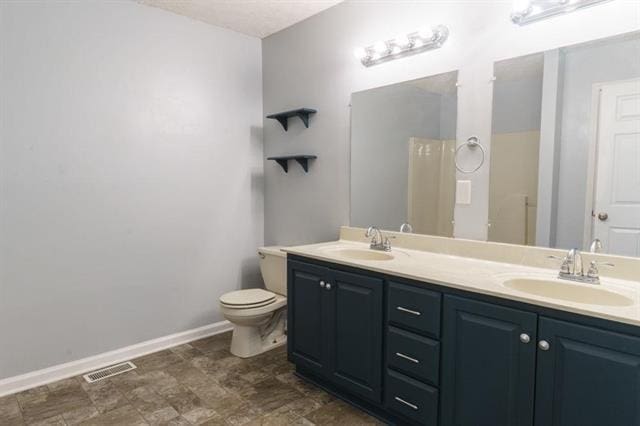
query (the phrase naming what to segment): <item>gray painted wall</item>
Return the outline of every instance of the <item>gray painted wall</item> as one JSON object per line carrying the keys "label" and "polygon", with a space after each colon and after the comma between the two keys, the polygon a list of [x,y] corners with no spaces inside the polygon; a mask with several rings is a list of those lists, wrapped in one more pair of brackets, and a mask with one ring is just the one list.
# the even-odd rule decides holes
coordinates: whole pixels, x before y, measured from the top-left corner
{"label": "gray painted wall", "polygon": [[[263,60],[264,112],[269,113],[302,106],[318,108],[308,130],[294,120],[286,133],[272,119],[264,122],[265,155],[297,152],[318,154],[307,175],[295,166],[285,175],[275,163],[265,161],[265,240],[269,243],[293,244],[335,239],[340,225],[349,224],[350,124],[349,99],[353,92],[460,69],[458,95],[457,138],[459,144],[472,134],[477,134],[489,150],[486,160],[490,161],[490,147],[493,61],[533,53],[631,31],[638,28],[636,4],[624,2],[611,2],[523,27],[513,25],[509,19],[511,2],[369,2],[347,1],[263,40]],[[367,68],[362,66],[352,55],[353,48],[411,31],[425,24],[425,16],[433,23],[445,23],[451,31],[451,38],[442,49]],[[457,176],[472,181],[472,206],[456,206],[456,236],[485,239],[488,210],[488,166],[475,174]]]}
{"label": "gray painted wall", "polygon": [[396,229],[407,220],[407,197],[409,152],[408,141],[412,137],[440,139],[441,125],[442,96],[409,84],[403,84],[383,87],[356,93],[352,95],[351,120],[351,225],[365,227],[375,224],[385,229]]}
{"label": "gray painted wall", "polygon": [[496,134],[528,131],[540,129],[542,91],[542,74],[539,78],[529,78],[520,80],[504,81],[496,81],[494,84],[493,101],[492,132]]}
{"label": "gray painted wall", "polygon": [[564,87],[562,95],[562,121],[561,125],[557,231],[556,240],[556,247],[560,248],[583,247],[583,238],[585,214],[587,171],[591,120],[592,92],[592,84],[640,77],[640,37],[630,40],[626,39],[614,42],[599,43],[567,49],[564,53]]}
{"label": "gray painted wall", "polygon": [[223,320],[218,308],[218,297],[224,292],[260,283],[256,249],[263,241],[263,199],[261,51],[261,41],[131,2],[0,2],[0,274],[0,379]]}
{"label": "gray painted wall", "polygon": [[538,185],[538,208],[536,214],[536,246],[555,247],[557,223],[557,197],[559,174],[561,114],[561,109],[563,86],[563,57],[557,48],[544,53],[544,64],[541,109],[540,138]]}

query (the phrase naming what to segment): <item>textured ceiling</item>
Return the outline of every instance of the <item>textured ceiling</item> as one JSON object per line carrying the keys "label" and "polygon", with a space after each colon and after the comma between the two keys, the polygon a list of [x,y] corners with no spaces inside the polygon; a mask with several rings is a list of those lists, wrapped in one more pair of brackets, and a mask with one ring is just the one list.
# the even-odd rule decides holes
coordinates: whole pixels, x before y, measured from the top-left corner
{"label": "textured ceiling", "polygon": [[229,29],[252,36],[262,38],[288,27],[343,1],[344,0],[138,0],[140,3],[156,7],[211,24]]}

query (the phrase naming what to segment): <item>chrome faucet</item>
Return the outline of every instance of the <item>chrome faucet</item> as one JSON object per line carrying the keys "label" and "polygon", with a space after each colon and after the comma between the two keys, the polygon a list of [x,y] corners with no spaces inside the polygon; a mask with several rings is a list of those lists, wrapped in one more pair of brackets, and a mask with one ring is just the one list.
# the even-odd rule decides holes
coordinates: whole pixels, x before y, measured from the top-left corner
{"label": "chrome faucet", "polygon": [[370,226],[365,233],[365,237],[372,238],[370,244],[370,249],[384,251],[391,251],[391,244],[388,238],[384,237],[381,232],[378,228],[374,226]]}
{"label": "chrome faucet", "polygon": [[566,256],[566,260],[568,264],[569,268],[569,272],[568,276],[574,278],[578,278],[584,275],[582,259],[581,253],[578,249],[574,248],[569,250]]}
{"label": "chrome faucet", "polygon": [[555,256],[548,256],[549,258],[558,259],[562,259],[562,264],[557,278],[590,284],[600,284],[598,265],[603,265],[613,267],[613,264],[605,262],[599,262],[595,260],[591,261],[587,272],[585,275],[583,265],[581,252],[578,249],[574,248],[567,252],[567,255],[563,258]]}
{"label": "chrome faucet", "polygon": [[404,233],[413,233],[413,228],[411,224],[409,223],[402,223],[400,227],[399,232]]}
{"label": "chrome faucet", "polygon": [[590,252],[593,253],[600,253],[603,249],[603,245],[600,239],[597,238],[593,240],[590,246]]}

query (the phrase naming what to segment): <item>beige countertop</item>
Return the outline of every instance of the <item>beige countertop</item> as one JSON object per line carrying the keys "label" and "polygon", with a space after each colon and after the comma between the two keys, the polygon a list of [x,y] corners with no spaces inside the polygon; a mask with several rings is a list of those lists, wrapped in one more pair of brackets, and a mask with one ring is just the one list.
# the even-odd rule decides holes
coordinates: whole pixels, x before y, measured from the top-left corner
{"label": "beige countertop", "polygon": [[603,289],[629,298],[633,302],[625,306],[590,304],[531,294],[510,288],[504,285],[506,279],[523,277],[557,281],[558,270],[511,263],[466,257],[401,247],[393,247],[391,253],[395,257],[390,260],[357,260],[339,255],[341,249],[355,249],[370,250],[367,243],[343,239],[338,241],[282,248],[285,252],[310,258],[419,281],[427,282],[443,286],[527,303],[579,314],[640,326],[640,282],[610,277],[601,277],[601,285],[576,283],[562,279],[561,284]]}

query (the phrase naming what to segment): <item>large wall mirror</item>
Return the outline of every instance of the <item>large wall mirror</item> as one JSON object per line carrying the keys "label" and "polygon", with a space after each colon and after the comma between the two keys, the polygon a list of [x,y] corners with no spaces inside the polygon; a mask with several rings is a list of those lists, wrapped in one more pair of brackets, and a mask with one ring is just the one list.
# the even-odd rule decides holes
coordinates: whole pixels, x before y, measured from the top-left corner
{"label": "large wall mirror", "polygon": [[452,237],[455,182],[455,169],[452,156],[455,150],[457,105],[456,89],[457,71],[352,94],[351,165],[351,225],[366,227],[374,224],[384,229],[398,230],[402,223],[411,223],[412,232]]}
{"label": "large wall mirror", "polygon": [[[473,197],[488,197],[488,223],[476,226],[487,226],[487,238],[491,241],[568,249],[573,247],[588,249],[596,238],[602,242],[601,252],[640,257],[640,32],[614,37],[495,62],[494,69],[491,133],[490,140],[481,141],[487,152],[489,190],[474,188]],[[365,227],[373,224],[388,230],[398,230],[401,224],[410,223],[415,233],[453,237],[456,179],[464,181],[470,176],[456,171],[455,163],[457,102],[456,87],[457,71],[355,93],[352,98],[351,158],[351,225]]]}
{"label": "large wall mirror", "polygon": [[492,126],[489,206],[489,240],[493,241],[564,248],[588,248],[595,239],[601,240],[603,252],[631,256],[640,256],[640,36],[636,33],[497,62],[494,67],[493,113]]}

